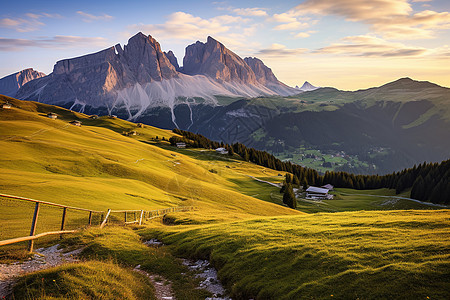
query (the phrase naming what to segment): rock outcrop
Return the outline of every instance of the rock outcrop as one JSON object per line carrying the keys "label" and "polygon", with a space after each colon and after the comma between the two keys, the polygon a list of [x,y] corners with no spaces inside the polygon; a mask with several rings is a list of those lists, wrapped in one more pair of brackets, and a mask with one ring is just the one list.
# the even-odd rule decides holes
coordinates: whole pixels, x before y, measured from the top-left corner
{"label": "rock outcrop", "polygon": [[247,57],[243,59],[250,67],[255,74],[256,80],[260,83],[264,85],[268,84],[269,83],[279,83],[278,79],[276,78],[271,69],[266,66],[261,60],[255,57]]}
{"label": "rock outcrop", "polygon": [[129,39],[123,50],[119,44],[99,52],[75,58],[58,61],[55,65],[52,73],[48,76],[35,81],[20,90],[16,96],[21,99],[38,100],[45,99],[46,102],[53,104],[63,104],[69,102],[87,104],[94,107],[103,105],[110,106],[117,100],[118,91],[127,88],[132,88],[136,83],[144,84],[178,77],[178,72],[163,52],[158,42],[150,36],[139,33]]}
{"label": "rock outcrop", "polygon": [[183,73],[190,75],[196,75],[200,74],[205,75],[219,82],[237,82],[255,85],[257,82],[255,74],[245,61],[237,55],[228,49],[221,43],[209,36],[206,43],[198,42],[187,47],[184,59],[183,60]]}
{"label": "rock outcrop", "polygon": [[[82,112],[94,114],[116,114],[128,119],[137,120],[145,115],[153,120],[159,117],[162,108],[170,110],[171,122],[167,127],[176,126],[175,107],[187,107],[191,124],[194,118],[191,107],[197,104],[205,106],[219,106],[219,96],[235,98],[240,97],[253,97],[273,95],[291,95],[299,92],[279,82],[270,70],[261,61],[254,58],[248,61],[256,69],[257,76],[249,64],[222,44],[210,37],[206,43],[198,42],[187,47],[182,72],[172,51],[163,52],[159,44],[153,37],[139,33],[129,39],[126,46],[117,45],[95,53],[75,58],[58,61],[50,75],[33,80],[21,88],[16,95],[18,99],[41,101],[50,104],[54,104]],[[167,119],[167,114],[163,117]]]}
{"label": "rock outcrop", "polygon": [[180,71],[180,69],[177,58],[171,50],[167,51],[169,52],[164,52],[165,55],[174,67],[175,67],[176,71]]}
{"label": "rock outcrop", "polygon": [[295,94],[299,92],[294,89],[290,87],[279,81],[273,73],[271,69],[264,64],[261,60],[255,57],[246,57],[244,60],[250,67],[254,73],[257,81],[261,84],[275,92],[277,94],[285,96]]}
{"label": "rock outcrop", "polygon": [[15,97],[18,90],[29,81],[46,76],[45,74],[37,71],[31,68],[29,68],[4,77],[0,79],[0,94],[7,95],[5,96]]}

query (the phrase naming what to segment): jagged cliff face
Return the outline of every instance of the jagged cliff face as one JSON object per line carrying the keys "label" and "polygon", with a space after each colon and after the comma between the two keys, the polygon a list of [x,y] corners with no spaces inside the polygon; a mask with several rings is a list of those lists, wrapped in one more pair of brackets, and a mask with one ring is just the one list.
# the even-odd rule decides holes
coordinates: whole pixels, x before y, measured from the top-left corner
{"label": "jagged cliff face", "polygon": [[130,39],[123,48],[119,45],[91,54],[75,58],[58,61],[50,75],[31,81],[20,89],[16,96],[21,99],[38,101],[63,106],[77,111],[101,114],[117,114],[124,118],[137,120],[145,115],[154,115],[153,111],[163,108],[169,108],[172,124],[178,127],[175,114],[175,107],[182,104],[189,108],[187,113],[192,124],[193,114],[192,105],[218,106],[217,96],[236,97],[255,97],[267,95],[291,95],[299,92],[279,82],[270,70],[259,60],[251,63],[257,66],[258,77],[246,62],[223,45],[210,37],[206,43],[199,42],[187,47],[183,68],[179,67],[177,60],[172,51],[163,52],[158,42],[150,36],[139,33]]}
{"label": "jagged cliff face", "polygon": [[143,33],[139,33],[128,41],[128,44],[124,47],[123,58],[126,62],[125,66],[128,66],[139,83],[145,83],[155,81],[160,81],[164,79],[169,79],[177,77],[178,73],[173,65],[162,51],[158,42],[150,36],[146,37]]}
{"label": "jagged cliff face", "polygon": [[262,85],[270,89],[276,93],[280,95],[286,96],[291,95],[298,93],[299,92],[279,81],[273,73],[271,69],[264,64],[261,60],[255,57],[248,57],[243,60],[250,66],[250,67],[254,73],[257,81]]}
{"label": "jagged cliff face", "polygon": [[0,94],[7,95],[5,96],[15,97],[18,90],[29,81],[46,76],[45,74],[37,71],[31,68],[29,68],[7,76],[0,79]]}
{"label": "jagged cliff face", "polygon": [[183,62],[183,72],[186,74],[193,75],[202,74],[212,78],[219,82],[238,82],[255,85],[257,82],[255,74],[245,61],[237,55],[228,49],[222,44],[211,37],[208,37],[206,43],[198,42],[187,47],[185,56]]}
{"label": "jagged cliff face", "polygon": [[180,67],[179,66],[178,61],[174,54],[170,49],[168,52],[164,52],[165,55],[173,66],[175,67],[176,71],[180,71]]}
{"label": "jagged cliff face", "polygon": [[264,85],[268,84],[269,83],[280,83],[273,73],[271,69],[266,66],[261,60],[255,57],[246,57],[244,60],[250,67],[255,74],[256,80],[260,83]]}
{"label": "jagged cliff face", "polygon": [[48,76],[40,80],[34,81],[19,91],[18,98],[39,101],[45,99],[46,102],[57,104],[71,102],[75,104],[88,105],[95,107],[102,106],[112,107],[116,101],[140,102],[140,99],[120,99],[121,91],[125,89],[132,89],[138,84],[142,85],[154,82],[161,82],[162,80],[176,78],[179,74],[162,51],[158,42],[150,36],[139,33],[128,40],[128,44],[122,49],[120,44],[96,53],[83,56],[77,58],[62,60],[57,62],[52,73]]}

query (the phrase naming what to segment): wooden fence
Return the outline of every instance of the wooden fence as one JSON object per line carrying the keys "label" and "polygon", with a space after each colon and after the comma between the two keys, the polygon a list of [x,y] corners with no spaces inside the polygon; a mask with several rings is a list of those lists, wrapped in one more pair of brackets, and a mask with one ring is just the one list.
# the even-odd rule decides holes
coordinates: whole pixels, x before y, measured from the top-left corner
{"label": "wooden fence", "polygon": [[[109,209],[106,211],[99,211],[76,207],[63,205],[55,203],[31,199],[22,197],[3,194],[0,194],[0,197],[8,198],[18,200],[33,202],[35,203],[35,207],[29,236],[9,239],[0,241],[0,246],[27,241],[28,241],[28,251],[33,252],[34,240],[38,238],[50,235],[59,235],[78,232],[80,230],[65,230],[66,215],[68,210],[73,210],[89,212],[89,216],[87,225],[92,226],[92,217],[93,213],[101,214],[101,221],[100,228],[103,228],[108,222],[112,213],[124,213],[124,224],[142,224],[143,220],[149,220],[154,218],[163,216],[170,212],[188,211],[196,208],[189,206],[174,207],[150,211],[140,210],[113,210]],[[62,208],[61,225],[59,231],[53,231],[37,234],[35,234],[37,222],[41,205],[47,205]],[[130,221],[130,216],[133,216],[132,221]]]}

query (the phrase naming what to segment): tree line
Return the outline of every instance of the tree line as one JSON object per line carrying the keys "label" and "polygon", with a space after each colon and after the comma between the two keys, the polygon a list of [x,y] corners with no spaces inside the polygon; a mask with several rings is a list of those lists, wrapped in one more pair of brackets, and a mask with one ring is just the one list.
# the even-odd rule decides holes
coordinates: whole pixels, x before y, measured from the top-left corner
{"label": "tree line", "polygon": [[231,145],[213,141],[201,135],[178,129],[174,129],[173,132],[181,136],[173,136],[168,140],[173,146],[178,142],[185,142],[188,146],[196,148],[216,149],[222,147],[228,150],[228,155],[233,156],[237,154],[244,160],[250,162],[279,171],[290,172],[293,176],[293,180],[298,181],[299,186],[321,186],[327,184],[331,184],[336,187],[358,189],[357,190],[386,188],[395,189],[398,195],[411,187],[411,198],[423,201],[448,204],[450,203],[450,159],[439,163],[423,163],[411,168],[385,175],[357,175],[346,172],[327,171],[324,175],[319,174],[316,170],[291,163],[290,161],[282,161],[266,151],[262,151],[247,147],[240,143],[235,143]]}

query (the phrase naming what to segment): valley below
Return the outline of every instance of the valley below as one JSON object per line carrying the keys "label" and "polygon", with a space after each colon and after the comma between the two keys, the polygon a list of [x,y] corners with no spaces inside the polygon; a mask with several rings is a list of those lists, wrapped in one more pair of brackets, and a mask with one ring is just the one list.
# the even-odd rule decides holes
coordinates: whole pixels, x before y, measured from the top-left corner
{"label": "valley below", "polygon": [[[94,117],[52,105],[0,96],[2,103],[8,102],[13,107],[0,110],[0,145],[2,152],[0,163],[0,185],[1,193],[100,211],[104,214],[94,214],[91,226],[87,226],[89,213],[67,209],[65,230],[83,229],[63,237],[49,236],[35,240],[35,248],[59,245],[60,251],[69,253],[75,250],[77,262],[71,262],[17,277],[10,290],[14,299],[98,299],[165,299],[155,285],[170,286],[171,299],[204,299],[218,297],[237,299],[384,299],[448,299],[450,259],[449,247],[450,211],[447,206],[409,200],[411,190],[407,189],[398,194],[392,189],[357,190],[337,187],[333,192],[334,200],[307,200],[299,189],[296,210],[285,205],[280,190],[286,179],[286,172],[253,163],[236,154],[222,154],[214,149],[198,147],[177,148],[168,142],[172,137],[184,138],[175,132],[108,116]],[[0,218],[0,241],[28,235],[35,204],[0,196],[2,211]],[[224,294],[208,291],[197,271],[183,264],[184,259],[208,261],[217,271],[217,278],[225,289]],[[62,208],[42,205],[37,223],[36,234],[60,229]],[[28,260],[30,256],[24,242],[0,247],[0,263],[11,263]],[[140,216],[129,212],[126,226],[123,209],[149,212],[170,207],[191,207],[188,211],[166,212],[154,218],[144,218],[142,225],[132,222]],[[104,229],[98,228],[109,208],[113,210]],[[303,148],[303,161],[320,154]],[[340,157],[330,153],[323,156],[327,159]],[[56,120],[46,117],[50,112],[57,115]],[[68,123],[75,120],[80,121],[81,126]]]}

